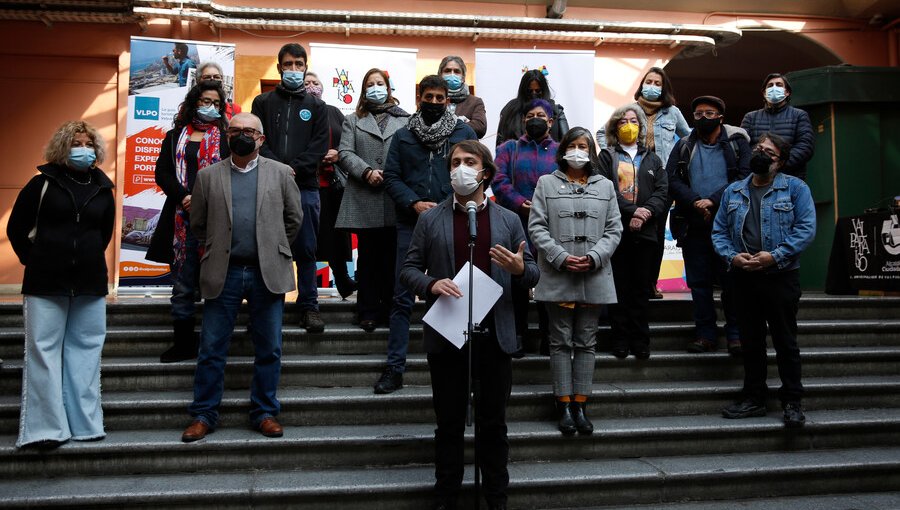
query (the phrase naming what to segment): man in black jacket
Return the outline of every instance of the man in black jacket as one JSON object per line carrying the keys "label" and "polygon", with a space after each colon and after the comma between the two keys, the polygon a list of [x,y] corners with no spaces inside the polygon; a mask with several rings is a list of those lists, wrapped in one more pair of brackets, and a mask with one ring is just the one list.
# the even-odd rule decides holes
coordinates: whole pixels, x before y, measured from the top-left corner
{"label": "man in black jacket", "polygon": [[303,221],[300,232],[292,246],[293,256],[297,264],[298,295],[297,302],[301,326],[306,328],[308,332],[322,332],[325,327],[318,310],[316,275],[316,252],[320,205],[318,187],[317,166],[328,150],[328,131],[327,114],[324,102],[306,93],[303,83],[307,65],[307,53],[301,45],[289,42],[279,50],[277,68],[283,79],[275,90],[261,94],[254,99],[251,112],[260,118],[267,136],[260,150],[260,155],[287,164],[293,169],[301,198]]}
{"label": "man in black jacket", "polygon": [[669,195],[676,203],[670,222],[672,233],[682,249],[687,283],[691,289],[696,330],[695,339],[686,345],[688,352],[699,353],[716,350],[717,344],[716,313],[713,298],[713,285],[718,281],[722,288],[722,302],[726,321],[725,330],[729,353],[736,356],[742,352],[737,323],[737,311],[731,298],[731,281],[724,264],[714,251],[711,240],[713,219],[719,207],[723,192],[730,183],[748,176],[750,155],[749,138],[744,129],[724,124],[725,103],[715,96],[700,96],[692,101],[694,128],[688,137],[680,139],[673,148],[667,162],[668,186]]}

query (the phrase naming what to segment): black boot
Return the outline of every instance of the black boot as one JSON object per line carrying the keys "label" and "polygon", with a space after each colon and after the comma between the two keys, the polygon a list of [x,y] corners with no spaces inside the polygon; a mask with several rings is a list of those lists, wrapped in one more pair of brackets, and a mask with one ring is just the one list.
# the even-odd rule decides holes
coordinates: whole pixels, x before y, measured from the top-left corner
{"label": "black boot", "polygon": [[572,402],[572,413],[575,426],[579,434],[588,435],[592,434],[594,428],[593,425],[586,415],[586,402]]}
{"label": "black boot", "polygon": [[558,428],[563,435],[568,436],[574,435],[577,429],[572,412],[574,403],[568,402],[557,401],[557,409],[560,417],[559,418]]}
{"label": "black boot", "polygon": [[174,335],[174,345],[160,356],[160,363],[169,363],[188,360],[196,358],[198,354],[199,336],[194,330],[194,319],[178,319],[173,321]]}

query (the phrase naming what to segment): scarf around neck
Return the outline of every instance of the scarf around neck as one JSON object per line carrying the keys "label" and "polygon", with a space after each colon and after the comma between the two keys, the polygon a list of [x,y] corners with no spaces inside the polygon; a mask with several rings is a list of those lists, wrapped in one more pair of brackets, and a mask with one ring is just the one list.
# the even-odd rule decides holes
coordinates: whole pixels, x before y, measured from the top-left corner
{"label": "scarf around neck", "polygon": [[647,117],[647,123],[645,135],[645,144],[647,149],[651,151],[655,150],[654,126],[656,117],[663,104],[661,101],[650,101],[641,96],[638,99],[638,103]]}
{"label": "scarf around neck", "polygon": [[422,119],[421,112],[417,112],[411,115],[407,127],[429,150],[434,151],[441,147],[451,135],[457,124],[457,117],[447,109],[439,120],[430,126],[426,125]]}

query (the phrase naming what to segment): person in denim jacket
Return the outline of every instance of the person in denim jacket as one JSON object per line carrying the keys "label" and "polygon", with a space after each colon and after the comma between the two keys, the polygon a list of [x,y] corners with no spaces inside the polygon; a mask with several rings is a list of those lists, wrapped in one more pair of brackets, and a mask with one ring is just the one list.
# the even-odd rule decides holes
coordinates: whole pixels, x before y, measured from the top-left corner
{"label": "person in denim jacket", "polygon": [[772,336],[782,386],[779,391],[786,427],[800,427],[806,422],[800,404],[803,391],[796,319],[800,295],[799,276],[799,257],[814,239],[816,228],[815,207],[809,188],[801,179],[779,172],[790,158],[790,144],[774,133],[766,133],[760,137],[751,159],[752,176],[730,184],[722,196],[721,205],[715,218],[712,239],[716,251],[728,264],[735,286],[745,374],[741,400],[723,409],[725,418],[742,418],[765,415],[767,365],[766,342],[767,327]]}

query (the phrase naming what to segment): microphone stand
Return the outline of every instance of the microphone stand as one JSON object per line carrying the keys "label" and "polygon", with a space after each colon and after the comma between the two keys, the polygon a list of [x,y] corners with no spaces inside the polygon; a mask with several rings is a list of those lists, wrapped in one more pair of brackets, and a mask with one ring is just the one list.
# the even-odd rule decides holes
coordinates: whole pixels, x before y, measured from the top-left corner
{"label": "microphone stand", "polygon": [[466,427],[473,427],[473,454],[474,474],[475,510],[480,510],[480,469],[477,442],[479,425],[475,420],[475,410],[478,403],[478,382],[474,379],[473,364],[473,352],[475,348],[474,341],[475,325],[473,320],[474,282],[474,251],[477,234],[471,229],[468,243],[469,253],[468,290],[468,314],[467,329],[465,333],[469,346],[468,359],[468,402],[466,416]]}

